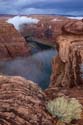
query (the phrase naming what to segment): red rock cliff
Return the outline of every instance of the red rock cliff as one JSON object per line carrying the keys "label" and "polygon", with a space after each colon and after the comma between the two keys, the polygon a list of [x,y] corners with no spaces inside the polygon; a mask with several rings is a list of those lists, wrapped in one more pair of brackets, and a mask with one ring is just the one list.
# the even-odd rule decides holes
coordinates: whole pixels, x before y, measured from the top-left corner
{"label": "red rock cliff", "polygon": [[57,37],[57,41],[56,42],[59,46],[59,57],[53,59],[53,72],[51,85],[55,84],[57,86],[70,87],[82,85],[83,87],[83,34],[82,36],[83,32],[83,22],[81,21],[73,21],[69,22],[62,27],[62,34]]}
{"label": "red rock cliff", "polygon": [[12,58],[18,56],[23,56],[28,55],[30,50],[24,39],[20,34],[21,33],[18,33],[14,27],[12,26],[14,25],[11,25],[3,21],[0,21],[0,59]]}

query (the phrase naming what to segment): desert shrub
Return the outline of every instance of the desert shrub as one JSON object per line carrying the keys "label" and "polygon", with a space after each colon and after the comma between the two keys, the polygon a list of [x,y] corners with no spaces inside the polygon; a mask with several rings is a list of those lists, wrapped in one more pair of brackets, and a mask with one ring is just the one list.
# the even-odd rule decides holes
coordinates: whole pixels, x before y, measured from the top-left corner
{"label": "desert shrub", "polygon": [[48,110],[50,114],[51,114],[55,117],[56,117],[61,121],[64,123],[71,123],[72,120],[76,119],[76,120],[81,118],[82,108],[82,106],[77,99],[73,98],[64,97],[63,95],[63,97],[59,97],[53,100],[54,101],[49,101],[46,107],[47,107]]}

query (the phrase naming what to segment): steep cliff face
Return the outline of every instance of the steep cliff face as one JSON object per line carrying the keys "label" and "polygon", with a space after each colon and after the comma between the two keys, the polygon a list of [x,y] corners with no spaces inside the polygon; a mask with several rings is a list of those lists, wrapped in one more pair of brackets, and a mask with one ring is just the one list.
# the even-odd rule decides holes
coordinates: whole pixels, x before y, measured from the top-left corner
{"label": "steep cliff face", "polygon": [[[57,63],[56,61],[57,59],[54,59],[53,64],[53,72],[54,72],[52,76],[52,85],[55,84],[56,86],[71,87],[76,86],[83,85],[83,34],[82,36],[83,32],[83,22],[81,21],[73,21],[71,22],[70,22],[63,26],[62,31],[63,33],[57,37],[57,41],[56,41],[59,46],[59,54],[58,61],[59,63],[59,60],[62,64]],[[56,68],[57,66],[57,70],[56,72]],[[58,71],[59,73],[59,74],[57,73]],[[55,71],[54,69],[55,66]],[[60,57],[60,60],[59,59]]]}
{"label": "steep cliff face", "polygon": [[45,95],[39,87],[34,83],[30,81],[20,77],[16,77],[0,76],[0,125],[54,125],[54,122],[52,117],[46,112],[45,105],[44,105],[46,100],[46,96]]}
{"label": "steep cliff face", "polygon": [[[70,22],[69,22],[62,27],[62,34],[57,37],[57,41],[55,42],[58,44],[59,50],[58,48],[59,55],[55,58],[53,59],[52,64],[52,69],[51,82],[49,87],[46,91],[46,93],[49,98],[50,99],[57,98],[55,97],[65,95],[67,96],[77,98],[83,106],[83,34],[83,22],[81,21],[72,21]],[[83,112],[82,114],[82,119],[78,121],[76,121],[77,124],[82,125],[83,123]]]}
{"label": "steep cliff face", "polygon": [[14,25],[11,25],[3,21],[0,21],[0,59],[12,58],[18,56],[24,56],[29,54],[30,50],[30,49],[26,43],[24,39],[20,34],[21,33],[18,33],[14,27],[12,26]]}

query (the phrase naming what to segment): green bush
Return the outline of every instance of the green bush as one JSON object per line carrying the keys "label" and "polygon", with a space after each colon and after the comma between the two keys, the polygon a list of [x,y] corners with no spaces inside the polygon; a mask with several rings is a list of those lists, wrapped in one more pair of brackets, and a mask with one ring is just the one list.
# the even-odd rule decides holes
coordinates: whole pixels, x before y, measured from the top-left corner
{"label": "green bush", "polygon": [[47,108],[50,114],[51,114],[55,117],[56,117],[61,121],[65,123],[71,123],[72,120],[76,119],[76,120],[81,118],[82,108],[82,106],[77,99],[73,98],[69,98],[62,96],[64,97],[59,97],[53,100],[54,101],[49,101],[47,105]]}

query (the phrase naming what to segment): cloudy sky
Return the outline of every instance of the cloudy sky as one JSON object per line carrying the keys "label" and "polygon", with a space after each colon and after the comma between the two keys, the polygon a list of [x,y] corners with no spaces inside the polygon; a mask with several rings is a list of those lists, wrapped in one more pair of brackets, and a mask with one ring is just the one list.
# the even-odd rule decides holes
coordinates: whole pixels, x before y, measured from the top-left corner
{"label": "cloudy sky", "polygon": [[0,0],[0,14],[57,14],[72,15],[82,15],[83,17],[83,0]]}

